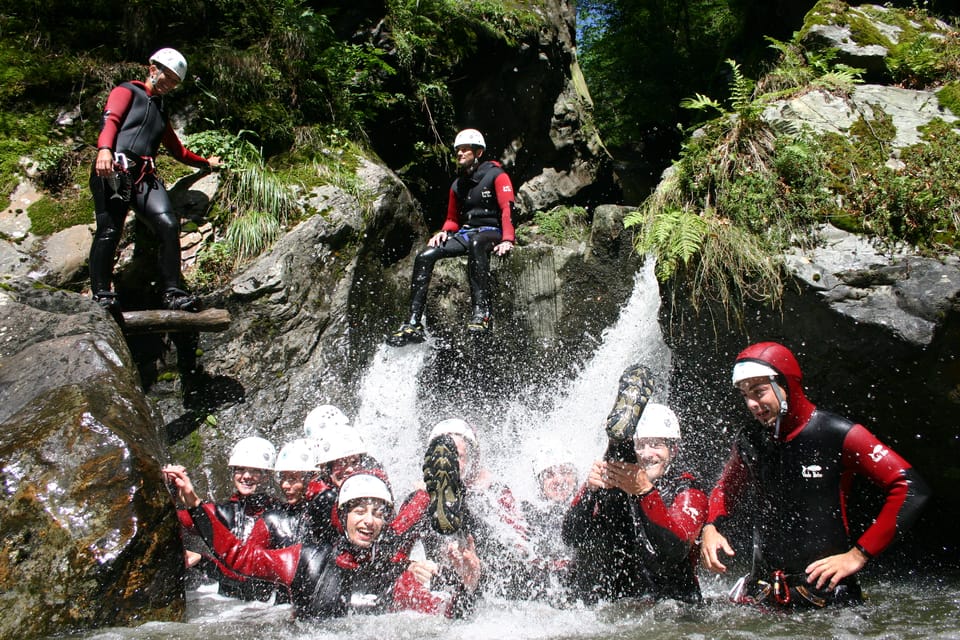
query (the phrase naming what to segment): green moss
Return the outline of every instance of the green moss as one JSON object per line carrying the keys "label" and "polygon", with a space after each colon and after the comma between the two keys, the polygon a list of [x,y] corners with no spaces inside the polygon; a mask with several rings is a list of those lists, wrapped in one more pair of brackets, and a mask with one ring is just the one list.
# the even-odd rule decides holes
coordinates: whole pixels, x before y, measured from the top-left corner
{"label": "green moss", "polygon": [[872,20],[857,11],[850,11],[847,15],[847,20],[851,34],[851,39],[859,45],[864,46],[878,45],[890,49],[893,45],[890,39],[886,36],[877,28]]}
{"label": "green moss", "polygon": [[537,211],[533,217],[533,223],[539,232],[548,237],[553,241],[561,244],[568,240],[580,240],[585,236],[587,229],[587,212],[583,207],[559,206],[546,211]]}
{"label": "green moss", "polygon": [[939,106],[950,110],[956,116],[960,116],[960,81],[953,81],[943,86],[936,94]]}
{"label": "green moss", "polygon": [[82,189],[73,189],[59,197],[47,196],[42,198],[31,204],[27,211],[31,224],[30,232],[39,236],[47,236],[72,226],[84,224],[92,224],[94,220],[92,200]]}

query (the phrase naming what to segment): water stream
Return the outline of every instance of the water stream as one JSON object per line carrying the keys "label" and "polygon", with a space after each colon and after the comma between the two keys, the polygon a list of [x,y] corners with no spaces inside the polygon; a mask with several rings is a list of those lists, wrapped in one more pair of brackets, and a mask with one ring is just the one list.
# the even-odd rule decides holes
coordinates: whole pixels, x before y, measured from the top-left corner
{"label": "water stream", "polygon": [[[187,612],[184,623],[150,623],[134,628],[108,629],[76,636],[90,640],[165,639],[203,640],[384,638],[389,639],[523,639],[758,638],[960,638],[960,582],[956,578],[864,572],[862,577],[869,604],[855,608],[790,614],[768,613],[727,604],[724,595],[736,577],[700,574],[706,605],[695,607],[674,603],[615,603],[592,608],[574,607],[559,609],[543,603],[486,599],[469,619],[452,621],[408,612],[375,616],[353,615],[343,619],[321,622],[293,622],[289,607],[230,600],[216,594],[216,584],[189,591]],[[518,389],[497,411],[501,419],[495,424],[477,425],[484,464],[507,481],[521,500],[534,496],[531,453],[546,442],[561,442],[573,452],[582,477],[592,460],[601,454],[606,443],[601,424],[616,395],[616,382],[625,366],[640,361],[650,365],[661,381],[670,367],[670,354],[660,334],[657,316],[660,300],[650,264],[638,274],[635,289],[616,323],[606,331],[594,356],[568,380],[557,380],[553,388]],[[430,363],[431,343],[403,349],[380,348],[362,382],[355,424],[390,475],[396,496],[404,497],[416,484],[425,443],[421,442],[430,427],[417,414],[417,372]],[[660,388],[656,400],[668,401],[668,389]]]}

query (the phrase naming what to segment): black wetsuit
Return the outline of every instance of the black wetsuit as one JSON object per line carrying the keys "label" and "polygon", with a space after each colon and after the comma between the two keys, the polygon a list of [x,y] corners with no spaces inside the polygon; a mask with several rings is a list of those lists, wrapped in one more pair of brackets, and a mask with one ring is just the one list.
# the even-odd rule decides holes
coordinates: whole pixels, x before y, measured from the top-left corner
{"label": "black wetsuit", "polygon": [[96,229],[90,252],[91,288],[95,295],[110,292],[114,259],[128,210],[132,207],[136,215],[158,238],[160,245],[159,261],[161,285],[164,290],[180,287],[180,260],[179,223],[164,185],[154,171],[154,159],[161,143],[177,161],[200,168],[209,166],[207,160],[186,149],[169,124],[162,97],[149,94],[145,84],[139,81],[125,82],[112,90],[105,107],[102,130],[98,139],[98,148],[108,148],[125,156],[130,163],[129,173],[121,176],[120,185],[112,185],[111,180],[97,176],[93,166],[89,183],[95,205]]}
{"label": "black wetsuit", "polygon": [[774,604],[818,606],[860,602],[861,591],[855,575],[845,578],[834,590],[818,589],[806,582],[805,568],[815,560],[847,552],[853,545],[850,539],[845,508],[846,496],[854,472],[864,475],[888,492],[888,502],[874,524],[857,542],[869,557],[879,552],[916,519],[927,495],[926,485],[907,462],[881,443],[865,428],[835,414],[817,409],[812,411],[809,420],[786,441],[774,441],[767,429],[759,425],[751,425],[741,430],[735,443],[734,454],[718,484],[721,493],[711,496],[711,522],[722,528],[727,511],[727,503],[742,493],[741,485],[749,485],[754,491],[757,502],[754,511],[761,515],[756,521],[753,568],[738,599]]}
{"label": "black wetsuit", "polygon": [[[201,542],[199,547],[195,547],[187,541],[196,535],[195,528],[187,510],[183,510],[178,513],[184,529],[185,547],[202,554],[206,556],[201,567],[208,576],[218,581],[219,585],[218,592],[222,595],[243,600],[268,601],[274,593],[275,587],[272,583],[238,576],[213,558],[209,558],[209,550],[206,544]],[[268,495],[258,493],[250,496],[235,494],[227,501],[214,506],[216,516],[238,540],[245,541],[250,537],[261,515],[267,510],[276,505],[276,501]]]}
{"label": "black wetsuit", "polygon": [[574,549],[574,558],[567,575],[571,595],[590,603],[603,599],[651,597],[657,599],[669,598],[694,603],[701,602],[702,598],[695,571],[697,555],[694,543],[706,513],[707,497],[689,474],[667,472],[667,476],[657,481],[653,490],[642,496],[629,496],[621,490],[581,490],[564,518],[562,540]]}
{"label": "black wetsuit", "polygon": [[224,564],[241,575],[263,579],[288,588],[295,616],[299,618],[326,618],[344,615],[348,610],[355,585],[361,588],[364,594],[375,593],[385,601],[389,599],[392,586],[408,564],[380,552],[377,546],[369,550],[360,549],[349,544],[344,536],[314,544],[299,544],[279,549],[268,549],[251,543],[243,544],[215,518],[211,517],[212,509],[209,505],[201,505],[189,510],[198,531]]}
{"label": "black wetsuit", "polygon": [[424,310],[430,280],[437,260],[468,255],[468,277],[474,310],[482,315],[490,315],[490,293],[489,254],[494,246],[504,240],[514,241],[514,232],[511,215],[514,200],[511,182],[498,161],[490,160],[480,164],[470,177],[460,176],[451,185],[446,222],[441,230],[448,232],[448,239],[439,246],[426,248],[418,254],[415,261],[411,283],[411,324],[419,323]]}

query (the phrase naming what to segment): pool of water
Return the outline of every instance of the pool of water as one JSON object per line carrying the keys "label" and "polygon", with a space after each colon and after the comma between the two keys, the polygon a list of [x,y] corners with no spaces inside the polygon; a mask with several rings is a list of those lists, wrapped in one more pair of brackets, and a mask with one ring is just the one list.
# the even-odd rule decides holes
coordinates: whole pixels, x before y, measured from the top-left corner
{"label": "pool of water", "polygon": [[789,613],[772,613],[730,604],[724,599],[727,578],[703,577],[707,603],[702,606],[682,605],[671,601],[656,603],[619,602],[590,607],[556,608],[546,604],[488,599],[467,619],[453,620],[411,613],[375,615],[352,615],[338,620],[305,622],[292,620],[289,606],[239,602],[217,596],[214,586],[204,586],[188,593],[188,609],[184,623],[148,623],[136,628],[112,628],[75,636],[87,640],[170,639],[193,640],[244,640],[267,639],[302,640],[372,638],[385,640],[476,639],[558,640],[563,639],[632,640],[651,638],[719,639],[874,638],[895,640],[917,638],[960,638],[960,580],[956,577],[934,578],[912,577],[903,581],[863,580],[868,602],[860,607]]}

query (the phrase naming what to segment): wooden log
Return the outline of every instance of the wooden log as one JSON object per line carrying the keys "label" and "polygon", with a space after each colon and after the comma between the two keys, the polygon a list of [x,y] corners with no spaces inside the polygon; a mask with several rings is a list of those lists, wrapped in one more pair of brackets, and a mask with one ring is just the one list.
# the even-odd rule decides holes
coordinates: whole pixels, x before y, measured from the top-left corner
{"label": "wooden log", "polygon": [[231,321],[229,310],[213,308],[197,312],[162,310],[148,310],[123,312],[124,325],[123,329],[125,334],[138,334],[176,332],[219,332],[227,329]]}

